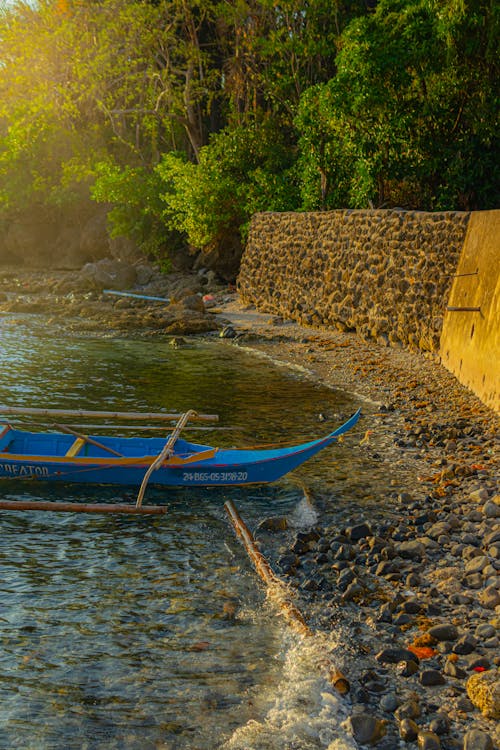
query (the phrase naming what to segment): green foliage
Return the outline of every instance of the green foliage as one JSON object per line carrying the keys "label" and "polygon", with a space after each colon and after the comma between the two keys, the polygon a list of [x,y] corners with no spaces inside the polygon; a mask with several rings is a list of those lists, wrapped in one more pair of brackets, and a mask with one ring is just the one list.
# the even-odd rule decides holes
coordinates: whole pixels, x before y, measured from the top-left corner
{"label": "green foliage", "polygon": [[165,214],[171,227],[183,232],[191,245],[197,248],[210,248],[225,238],[237,236],[245,237],[251,215],[257,211],[268,210],[291,210],[296,204],[297,194],[293,173],[293,154],[287,146],[281,132],[271,122],[265,121],[244,127],[233,127],[212,136],[209,144],[200,150],[198,164],[189,163],[182,155],[172,153],[165,155],[157,170],[165,185],[162,197],[166,207]]}
{"label": "green foliage", "polygon": [[337,75],[325,84],[307,92],[302,97],[296,121],[300,134],[301,162],[304,173],[302,200],[306,208],[343,206],[394,205],[425,209],[467,209],[493,207],[498,203],[498,182],[496,178],[497,144],[495,133],[495,84],[499,81],[491,58],[492,40],[484,31],[494,19],[493,5],[482,2],[470,3],[467,9],[452,0],[446,4],[425,0],[380,0],[374,13],[353,21],[342,36]]}
{"label": "green foliage", "polygon": [[95,167],[95,177],[90,194],[95,201],[113,205],[108,217],[111,238],[123,236],[133,239],[145,254],[161,255],[166,238],[165,226],[162,220],[162,205],[159,197],[161,182],[155,171],[149,171],[142,167],[121,167],[110,162],[100,162]]}
{"label": "green foliage", "polygon": [[2,6],[0,26],[0,220],[38,208],[58,213],[93,200],[111,204],[111,232],[133,238],[146,250],[159,251],[182,235],[195,249],[243,241],[254,211],[402,205],[422,209],[471,209],[498,206],[498,77],[500,9],[494,0],[285,0],[102,0],[84,3],[67,0],[41,0]]}

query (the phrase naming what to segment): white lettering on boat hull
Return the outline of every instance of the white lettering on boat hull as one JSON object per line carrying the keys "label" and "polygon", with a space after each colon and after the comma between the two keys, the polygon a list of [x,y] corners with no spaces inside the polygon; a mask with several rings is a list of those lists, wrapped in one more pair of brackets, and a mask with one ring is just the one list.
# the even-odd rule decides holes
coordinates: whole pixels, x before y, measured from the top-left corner
{"label": "white lettering on boat hull", "polygon": [[0,463],[0,475],[12,477],[49,477],[49,471],[47,467],[27,464]]}

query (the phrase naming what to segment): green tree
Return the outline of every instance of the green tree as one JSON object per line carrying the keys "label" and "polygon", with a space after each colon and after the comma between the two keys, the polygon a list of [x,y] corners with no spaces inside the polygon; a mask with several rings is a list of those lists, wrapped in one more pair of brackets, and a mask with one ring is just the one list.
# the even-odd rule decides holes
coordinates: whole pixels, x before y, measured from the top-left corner
{"label": "green tree", "polygon": [[[165,155],[157,170],[165,185],[161,198],[165,204],[165,218],[169,227],[183,233],[191,246],[209,253],[217,248],[237,262],[252,213],[265,210],[292,210],[298,199],[293,161],[283,131],[276,127],[272,119],[264,118],[250,125],[229,128],[213,135],[209,144],[200,150],[198,164],[187,161],[185,155],[172,153]],[[234,275],[235,265],[228,273]]]}
{"label": "green tree", "polygon": [[496,176],[495,89],[498,79],[493,42],[498,21],[495,5],[485,2],[444,4],[429,0],[381,0],[374,13],[352,21],[342,36],[341,49],[337,58],[338,73],[327,83],[303,94],[296,123],[301,135],[301,164],[304,172],[303,207],[393,205],[432,209],[467,209],[494,206],[498,199]]}

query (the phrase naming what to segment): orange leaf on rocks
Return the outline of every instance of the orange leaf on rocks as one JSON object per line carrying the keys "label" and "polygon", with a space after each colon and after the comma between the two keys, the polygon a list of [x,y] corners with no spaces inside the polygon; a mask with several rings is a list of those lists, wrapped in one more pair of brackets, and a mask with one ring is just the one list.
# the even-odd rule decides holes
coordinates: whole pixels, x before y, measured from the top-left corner
{"label": "orange leaf on rocks", "polygon": [[409,645],[408,650],[415,654],[420,660],[430,659],[437,653],[434,649],[428,646],[419,646]]}

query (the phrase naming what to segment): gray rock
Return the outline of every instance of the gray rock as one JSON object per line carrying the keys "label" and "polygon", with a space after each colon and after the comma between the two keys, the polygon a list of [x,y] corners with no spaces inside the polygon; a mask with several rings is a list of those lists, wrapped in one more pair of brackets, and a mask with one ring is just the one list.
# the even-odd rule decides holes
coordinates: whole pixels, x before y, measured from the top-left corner
{"label": "gray rock", "polygon": [[439,736],[446,734],[449,730],[450,726],[450,722],[447,716],[443,713],[439,713],[434,717],[429,724],[429,730]]}
{"label": "gray rock", "polygon": [[434,638],[438,641],[455,641],[458,637],[458,630],[454,624],[448,623],[443,624],[435,625],[428,630],[428,634],[433,638]]}
{"label": "gray rock", "polygon": [[399,700],[395,693],[391,692],[383,696],[380,701],[380,708],[384,711],[388,713],[393,713],[397,709],[400,704]]}
{"label": "gray rock", "polygon": [[472,653],[478,644],[477,639],[470,634],[466,634],[457,640],[453,646],[453,652],[460,655],[464,655]]}
{"label": "gray rock", "polygon": [[415,661],[411,660],[403,660],[398,663],[396,669],[397,673],[402,676],[405,677],[411,676],[417,672],[419,668]]}
{"label": "gray rock", "polygon": [[421,710],[419,705],[417,701],[413,699],[403,702],[395,711],[394,715],[397,720],[401,721],[405,718],[409,718],[414,719],[418,718],[421,714]]}
{"label": "gray rock", "polygon": [[438,736],[433,732],[427,730],[423,730],[418,732],[417,742],[419,750],[441,750],[441,743]]}
{"label": "gray rock", "polygon": [[488,500],[489,494],[487,490],[483,488],[481,488],[474,491],[469,494],[469,499],[474,502],[479,503],[483,503]]}
{"label": "gray rock", "polygon": [[483,506],[482,510],[484,514],[487,518],[496,518],[500,517],[500,506],[495,503],[496,502],[491,501],[487,501]]}
{"label": "gray rock", "polygon": [[489,734],[478,729],[471,729],[464,734],[463,750],[494,750],[494,746],[493,741]]}
{"label": "gray rock", "polygon": [[461,679],[465,678],[466,674],[465,670],[464,670],[455,663],[451,661],[447,660],[443,670],[445,675],[453,677],[457,679]]}
{"label": "gray rock", "polygon": [[480,555],[473,558],[468,561],[465,566],[465,570],[467,574],[475,573],[483,571],[489,563],[488,557],[484,555]]}
{"label": "gray rock", "polygon": [[412,742],[417,739],[419,728],[415,721],[409,718],[404,718],[399,725],[399,733],[401,738],[408,742]]}
{"label": "gray rock", "polygon": [[349,537],[350,541],[355,542],[365,538],[373,536],[373,533],[368,523],[363,522],[363,523],[358,524],[351,527],[347,530],[347,536]]}
{"label": "gray rock", "polygon": [[402,558],[407,559],[421,560],[425,553],[425,546],[421,542],[415,541],[406,541],[400,543],[396,545],[395,549],[397,554],[401,556]]}
{"label": "gray rock", "polygon": [[482,573],[472,573],[468,575],[463,579],[463,585],[475,590],[481,589],[483,586],[483,577]]}
{"label": "gray rock", "polygon": [[484,609],[489,609],[494,610],[500,603],[500,593],[498,590],[498,588],[492,585],[488,587],[481,591],[478,597],[479,602]]}
{"label": "gray rock", "polygon": [[475,635],[477,639],[481,640],[495,636],[497,631],[494,626],[489,623],[482,623],[477,626],[475,631]]}
{"label": "gray rock", "polygon": [[435,540],[444,535],[447,535],[450,530],[450,524],[444,521],[440,521],[433,524],[427,532],[427,536]]}
{"label": "gray rock", "polygon": [[385,733],[385,721],[365,713],[351,715],[348,720],[348,727],[356,742],[360,744],[375,744]]}
{"label": "gray rock", "polygon": [[407,649],[394,647],[396,648],[386,648],[379,652],[376,656],[377,661],[383,664],[388,663],[396,664],[402,661],[414,661],[417,665],[419,661],[418,657],[412,652]]}
{"label": "gray rock", "polygon": [[432,669],[426,669],[420,673],[419,678],[420,683],[424,686],[433,686],[442,685],[446,683],[446,681],[442,674],[438,670]]}

